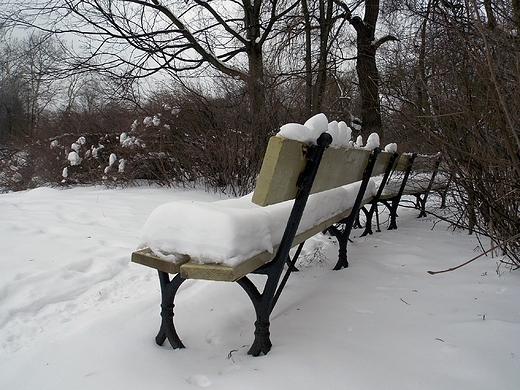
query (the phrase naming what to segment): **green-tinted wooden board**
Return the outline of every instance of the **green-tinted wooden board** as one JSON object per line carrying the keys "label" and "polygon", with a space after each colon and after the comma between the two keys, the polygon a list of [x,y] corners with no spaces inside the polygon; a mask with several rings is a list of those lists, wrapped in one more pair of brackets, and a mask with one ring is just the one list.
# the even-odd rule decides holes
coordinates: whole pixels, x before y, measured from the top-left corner
{"label": "green-tinted wooden board", "polygon": [[398,159],[395,169],[395,171],[406,171],[408,168],[410,163],[411,155],[409,154],[401,154]]}
{"label": "green-tinted wooden board", "polygon": [[176,262],[169,261],[165,259],[156,256],[149,248],[145,248],[140,250],[133,252],[131,256],[131,261],[135,263],[141,264],[155,269],[172,274],[178,273],[181,265],[189,261],[190,257],[188,256],[183,256],[179,258]]}
{"label": "green-tinted wooden board", "polygon": [[380,152],[378,156],[372,172],[372,176],[375,176],[383,174],[385,172],[390,160],[392,153],[390,153],[382,151],[383,152]]}
{"label": "green-tinted wooden board", "polygon": [[438,155],[417,155],[415,159],[412,167],[412,171],[417,172],[431,172],[435,171],[435,170],[440,158]]}
{"label": "green-tinted wooden board", "polygon": [[271,137],[269,141],[252,199],[252,202],[261,206],[265,206],[278,203],[282,201],[295,198],[297,192],[296,183],[299,175],[303,170],[305,166],[305,160],[304,153],[306,146],[300,142],[279,137]]}

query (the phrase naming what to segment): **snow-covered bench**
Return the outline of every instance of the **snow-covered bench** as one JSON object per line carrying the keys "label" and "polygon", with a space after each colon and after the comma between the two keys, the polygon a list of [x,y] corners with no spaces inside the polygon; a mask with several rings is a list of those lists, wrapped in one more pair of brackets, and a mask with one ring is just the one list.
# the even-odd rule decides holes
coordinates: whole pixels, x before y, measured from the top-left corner
{"label": "snow-covered bench", "polygon": [[[161,346],[167,338],[174,349],[184,347],[176,332],[173,322],[173,303],[177,290],[186,279],[201,279],[223,281],[235,281],[243,287],[253,303],[256,312],[255,339],[248,353],[257,356],[270,350],[269,318],[306,239],[338,223],[350,226],[360,207],[371,200],[377,191],[371,175],[379,175],[387,171],[392,154],[379,149],[328,147],[332,140],[330,134],[324,133],[318,138],[316,145],[308,145],[293,139],[271,137],[254,193],[246,197],[210,203],[176,202],[161,206],[151,214],[143,230],[142,248],[132,254],[132,261],[158,269],[162,295],[162,324],[155,341]],[[337,269],[347,266],[346,249],[350,228],[333,231],[339,240],[339,257]],[[262,292],[246,276],[250,273],[267,274],[267,280]],[[300,246],[291,259],[289,254],[290,248]],[[290,265],[282,278],[285,263]],[[172,280],[168,274],[177,274]]]}
{"label": "snow-covered bench", "polygon": [[420,211],[418,218],[426,216],[426,212],[425,208],[427,199],[429,195],[432,191],[446,191],[449,184],[449,178],[444,175],[439,174],[439,168],[441,161],[441,157],[439,154],[433,155],[423,155],[404,153],[399,156],[396,160],[388,178],[384,181],[385,185],[380,187],[380,191],[374,197],[370,203],[370,207],[364,205],[362,208],[366,217],[366,222],[365,229],[361,236],[372,234],[372,219],[377,209],[378,203],[382,203],[389,211],[389,215],[390,221],[388,230],[397,229],[397,211],[403,195],[413,195],[416,199],[415,207]]}

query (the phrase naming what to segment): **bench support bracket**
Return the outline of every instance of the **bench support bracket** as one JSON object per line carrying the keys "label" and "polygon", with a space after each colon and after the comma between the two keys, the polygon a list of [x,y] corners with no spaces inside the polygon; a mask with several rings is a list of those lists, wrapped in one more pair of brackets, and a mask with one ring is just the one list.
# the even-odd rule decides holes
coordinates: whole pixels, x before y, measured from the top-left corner
{"label": "bench support bracket", "polygon": [[338,223],[326,229],[331,234],[337,238],[339,247],[338,256],[338,261],[333,269],[338,270],[348,267],[347,252],[347,246],[350,234],[363,200],[365,192],[378,156],[381,150],[376,147],[371,154],[363,174],[361,185],[351,212],[348,216]]}
{"label": "bench support bracket", "polygon": [[392,198],[381,202],[386,206],[390,213],[390,222],[388,230],[392,230],[397,229],[397,210],[406,186],[409,177],[411,172],[414,161],[417,155],[416,152],[410,156],[409,165],[406,170],[399,190],[398,194]]}
{"label": "bench support bracket", "polygon": [[171,281],[168,273],[158,270],[161,289],[161,315],[162,319],[160,329],[155,339],[158,345],[162,345],[167,338],[173,349],[184,348],[184,346],[177,334],[173,321],[174,298],[180,286],[186,279],[182,278],[178,273]]}
{"label": "bench support bracket", "polygon": [[415,195],[416,199],[416,207],[420,212],[418,218],[427,217],[426,210],[426,202],[429,195],[432,190],[435,180],[439,167],[440,163],[440,159],[436,162],[434,170],[431,177],[427,189],[423,193]]}
{"label": "bench support bracket", "polygon": [[305,168],[298,180],[298,193],[296,197],[279,247],[273,260],[254,272],[267,275],[267,280],[261,295],[253,283],[245,276],[237,281],[248,294],[255,308],[257,319],[255,323],[255,338],[248,354],[255,356],[266,354],[270,351],[272,344],[270,340],[270,315],[287,281],[289,275],[293,270],[295,261],[301,250],[303,244],[301,244],[286,270],[286,274],[280,283],[284,266],[288,262],[290,250],[299,225],[324,151],[330,144],[332,140],[329,134],[324,133],[317,139],[317,144],[308,148],[306,157],[307,161]]}
{"label": "bench support bracket", "polygon": [[372,225],[372,219],[374,214],[377,210],[377,206],[386,184],[389,178],[393,168],[396,161],[399,156],[397,153],[393,153],[386,168],[383,178],[380,184],[377,192],[375,197],[370,203],[370,208],[363,207],[360,209],[364,212],[366,219],[365,228],[363,232],[360,237],[373,234]]}

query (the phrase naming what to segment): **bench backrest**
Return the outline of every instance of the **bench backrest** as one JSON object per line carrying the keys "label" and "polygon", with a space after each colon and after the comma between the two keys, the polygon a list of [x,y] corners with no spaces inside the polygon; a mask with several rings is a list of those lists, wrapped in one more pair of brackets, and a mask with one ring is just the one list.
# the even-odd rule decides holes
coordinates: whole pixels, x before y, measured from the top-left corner
{"label": "bench backrest", "polygon": [[412,163],[413,159],[412,154],[406,153],[402,153],[397,160],[396,165],[394,169],[394,171],[401,172],[407,171]]}
{"label": "bench backrest", "polygon": [[[271,137],[264,159],[252,200],[256,204],[263,206],[274,204],[295,198],[298,190],[297,183],[299,177],[305,166],[305,154],[307,149],[306,145],[298,141],[277,137]],[[317,175],[310,193],[316,193],[348,184],[361,180],[371,152],[370,150],[355,148],[328,148],[322,158]],[[392,153],[381,152],[378,157],[372,173],[373,176],[384,173]]]}
{"label": "bench backrest", "polygon": [[416,173],[422,173],[426,172],[429,173],[437,171],[440,161],[440,155],[417,155],[414,160],[412,168],[412,171]]}
{"label": "bench backrest", "polygon": [[428,172],[432,172],[437,171],[440,160],[440,155],[421,155],[417,154],[413,155],[410,153],[404,153],[400,155],[398,160],[394,169],[396,171],[406,171],[410,167],[411,162],[412,164],[411,170],[417,173]]}

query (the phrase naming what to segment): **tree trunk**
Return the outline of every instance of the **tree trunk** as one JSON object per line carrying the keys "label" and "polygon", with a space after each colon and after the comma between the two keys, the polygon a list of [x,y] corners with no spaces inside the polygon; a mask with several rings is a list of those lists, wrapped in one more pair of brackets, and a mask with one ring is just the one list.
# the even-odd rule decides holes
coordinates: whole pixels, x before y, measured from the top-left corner
{"label": "tree trunk", "polygon": [[359,85],[362,102],[361,113],[363,129],[368,133],[377,132],[382,139],[383,135],[379,94],[379,74],[377,69],[375,56],[378,45],[374,42],[375,36],[375,27],[377,22],[379,11],[379,0],[365,0],[365,15],[363,20],[358,17],[351,18],[350,21],[357,33],[357,56],[356,69],[359,81]]}
{"label": "tree trunk", "polygon": [[382,124],[380,108],[379,93],[379,76],[375,60],[375,55],[376,51],[372,44],[371,40],[367,39],[367,35],[361,34],[361,36],[358,35],[358,54],[356,68],[359,81],[359,86],[362,100],[361,113],[363,129],[368,133],[377,132],[382,138]]}
{"label": "tree trunk", "polygon": [[426,38],[428,23],[432,5],[432,1],[430,0],[427,5],[426,12],[420,28],[420,43],[418,59],[418,68],[419,78],[417,87],[417,106],[419,122],[421,123],[425,130],[430,130],[431,116],[432,118],[428,93],[428,79],[426,69],[426,56],[427,52],[426,47]]}
{"label": "tree trunk", "polygon": [[333,0],[319,0],[319,20],[320,42],[319,51],[318,66],[316,82],[313,89],[313,107],[312,114],[316,114],[322,111],[323,101],[324,96],[328,79],[328,68],[329,40],[332,24]]}
{"label": "tree trunk", "polygon": [[308,4],[307,0],[302,0],[302,12],[303,12],[305,28],[304,27],[305,39],[305,117],[308,118],[312,116],[312,104],[313,84],[312,61],[312,45],[311,38],[312,40],[311,31],[312,27]]}
{"label": "tree trunk", "polygon": [[249,75],[246,81],[250,103],[250,107],[252,139],[256,147],[262,150],[267,146],[268,133],[270,132],[269,120],[267,111],[266,100],[266,95],[264,79],[263,57],[261,47],[252,42],[252,47],[248,54],[249,62]]}
{"label": "tree trunk", "polygon": [[249,0],[245,0],[244,5],[246,34],[248,41],[246,48],[249,72],[245,77],[247,92],[250,99],[251,133],[251,139],[255,146],[263,151],[267,145],[268,135],[271,129],[267,113],[263,57],[262,44],[259,40],[261,36],[260,28],[261,24],[260,18],[261,0],[254,0],[252,4]]}

